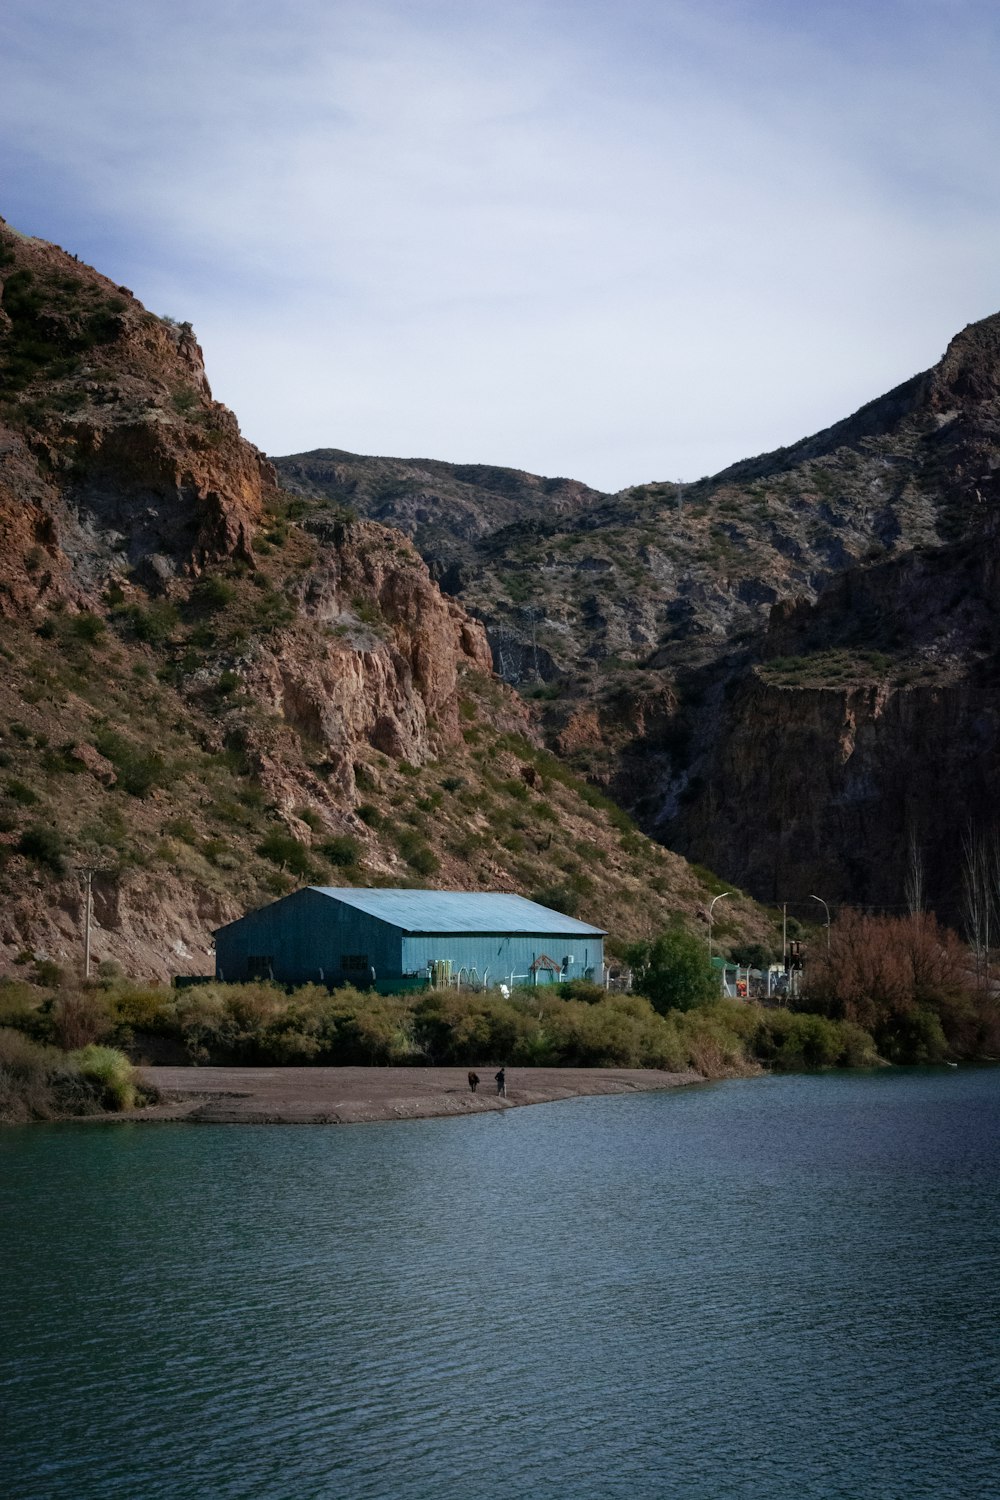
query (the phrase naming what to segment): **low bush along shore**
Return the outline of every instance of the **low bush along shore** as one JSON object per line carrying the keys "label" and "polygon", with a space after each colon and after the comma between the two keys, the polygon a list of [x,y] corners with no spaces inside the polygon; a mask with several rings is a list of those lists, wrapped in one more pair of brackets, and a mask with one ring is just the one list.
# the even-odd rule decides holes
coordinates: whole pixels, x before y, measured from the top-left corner
{"label": "low bush along shore", "polygon": [[273,984],[207,985],[179,991],[120,983],[49,991],[21,982],[0,984],[0,1120],[15,1121],[130,1108],[142,1098],[130,1060],[299,1065],[461,1065],[503,1061],[513,1066],[634,1067],[678,1072],[692,1068],[708,1079],[755,1072],[762,1063],[780,1068],[871,1065],[879,1061],[870,1035],[851,1023],[724,1001],[660,1015],[642,995],[607,995],[589,985],[517,992],[507,1001],[498,994],[435,992],[397,997],[309,986],[290,993]]}
{"label": "low bush along shore", "polygon": [[83,1116],[130,1109],[141,1103],[150,1102],[155,1093],[139,1083],[130,1059],[118,1049],[93,1044],[69,1051],[36,1042],[12,1027],[0,1027],[0,1123],[17,1123],[71,1116]]}
{"label": "low bush along shore", "polygon": [[[506,1000],[499,992],[426,991],[395,996],[309,985],[291,992],[271,983],[206,984],[180,990],[137,986],[115,974],[86,985],[73,983],[42,961],[30,980],[0,981],[0,1122],[129,1109],[144,1098],[131,1061],[260,1065],[475,1065],[501,1061],[514,1066],[650,1068],[676,1073],[692,1069],[706,1078],[746,1075],[765,1067],[788,1070],[995,1057],[1000,1046],[1000,1012],[992,996],[968,988],[961,965],[920,985],[849,982],[850,993],[824,989],[820,972],[796,1010],[673,994],[668,984],[655,993],[656,1003],[640,994],[615,995],[583,982],[517,991]],[[840,989],[849,981],[843,964],[834,971]],[[944,951],[936,933],[934,951]]]}

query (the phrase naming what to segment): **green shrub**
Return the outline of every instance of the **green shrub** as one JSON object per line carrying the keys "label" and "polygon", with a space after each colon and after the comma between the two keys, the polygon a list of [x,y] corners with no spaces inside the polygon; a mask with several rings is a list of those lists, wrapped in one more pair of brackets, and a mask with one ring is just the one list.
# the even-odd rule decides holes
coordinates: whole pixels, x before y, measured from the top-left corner
{"label": "green shrub", "polygon": [[603,986],[587,979],[573,979],[560,982],[555,988],[560,998],[565,999],[581,1000],[591,1004],[601,1003],[607,999],[608,995]]}
{"label": "green shrub", "polygon": [[732,1013],[749,1008],[718,1003],[705,1006],[700,1005],[687,1012],[671,1012],[664,1018],[675,1034],[688,1065],[707,1079],[751,1074],[759,1070],[759,1065],[751,1058],[748,1040],[742,1033],[742,1017]]}
{"label": "green shrub", "polygon": [[7,979],[0,982],[0,1027],[11,1027],[28,1034],[38,1040],[46,1039],[49,1031],[49,1019],[43,1008],[43,999],[36,987],[26,982]]}
{"label": "green shrub", "polygon": [[238,827],[245,828],[253,826],[257,820],[253,811],[246,806],[242,799],[237,800],[221,797],[213,801],[210,808],[211,814],[214,818],[224,823]]}
{"label": "green shrub", "polygon": [[576,917],[580,907],[580,895],[569,884],[563,885],[549,885],[540,887],[531,893],[530,900],[570,917]]}
{"label": "green shrub", "polygon": [[191,387],[178,387],[171,396],[171,404],[177,413],[184,416],[190,415],[201,406],[201,398],[198,392]]}
{"label": "green shrub", "polygon": [[254,629],[261,633],[269,633],[284,627],[294,619],[295,611],[289,600],[266,583],[259,595],[252,603],[251,623]]}
{"label": "green shrub", "polygon": [[440,862],[416,829],[404,829],[398,834],[396,842],[402,856],[417,873],[427,875],[434,873],[440,866]]}
{"label": "green shrub", "polygon": [[68,774],[81,774],[85,769],[83,763],[72,756],[73,742],[69,742],[56,749],[46,749],[43,754],[41,760],[42,767],[46,773],[51,775]]}
{"label": "green shrub", "polygon": [[798,1070],[831,1067],[840,1062],[844,1049],[838,1026],[824,1017],[775,1009],[762,1016],[754,1041],[755,1054],[779,1070]]}
{"label": "green shrub", "polygon": [[763,970],[767,969],[773,958],[773,953],[761,943],[750,943],[730,948],[730,960],[741,967]]}
{"label": "green shrub", "polygon": [[176,1029],[176,1019],[173,1007],[173,995],[168,991],[152,988],[134,988],[130,986],[115,986],[107,995],[105,1001],[107,1012],[116,1029],[137,1030],[167,1034]]}
{"label": "green shrub", "polygon": [[143,749],[114,730],[104,729],[95,734],[93,742],[95,748],[113,764],[118,778],[118,785],[129,794],[140,797],[145,795],[154,787],[168,784],[173,778],[173,771],[160,751]]}
{"label": "green shrub", "polygon": [[483,847],[486,841],[482,835],[464,830],[458,834],[449,836],[445,840],[445,847],[451,852],[464,859],[469,859],[475,852]]}
{"label": "green shrub", "polygon": [[23,806],[34,806],[38,804],[40,799],[36,792],[27,784],[16,778],[9,778],[6,783],[6,792],[11,799]]}
{"label": "green shrub", "polygon": [[279,830],[272,830],[257,846],[257,853],[277,865],[299,876],[308,877],[314,873],[309,851],[305,845],[291,835]]}
{"label": "green shrub", "polygon": [[440,867],[440,862],[429,846],[423,845],[411,850],[406,856],[407,863],[419,874],[428,876],[437,872]]}
{"label": "green shrub", "polygon": [[377,601],[366,599],[360,596],[355,596],[351,602],[353,610],[359,621],[374,626],[382,623],[383,617]]}
{"label": "green shrub", "polygon": [[66,634],[69,639],[90,644],[98,642],[105,635],[106,629],[104,619],[88,611],[83,611],[75,615],[68,617],[66,624]]}
{"label": "green shrub", "polygon": [[80,1115],[93,1114],[104,1108],[118,1110],[134,1106],[138,1092],[132,1067],[122,1053],[106,1048],[89,1047],[78,1053],[66,1054],[53,1047],[40,1045],[16,1031],[0,1027],[0,1120],[7,1123],[49,1119],[61,1114]]}
{"label": "green shrub", "polygon": [[705,867],[697,864],[690,864],[690,871],[712,896],[718,896],[727,892],[730,888],[711,871]]}
{"label": "green shrub", "polygon": [[384,819],[380,811],[373,803],[361,803],[356,810],[358,815],[366,824],[374,829],[381,829],[384,825]]}
{"label": "green shrub", "polygon": [[169,600],[154,600],[144,609],[138,605],[130,605],[113,611],[114,615],[125,620],[138,640],[154,646],[163,645],[172,635],[177,628],[179,621],[177,609]]}
{"label": "green shrub", "polygon": [[205,576],[197,582],[191,594],[191,603],[198,609],[207,613],[213,613],[223,609],[235,599],[236,590],[233,584],[218,576]]}
{"label": "green shrub", "polygon": [[182,817],[175,817],[168,820],[163,826],[163,830],[166,835],[193,846],[197,843],[198,837],[197,830],[189,819]]}
{"label": "green shrub", "polygon": [[135,1107],[137,1096],[135,1072],[127,1057],[117,1049],[95,1045],[88,1045],[81,1050],[71,1053],[69,1061],[74,1064],[83,1078],[100,1089],[102,1107],[117,1112]]}
{"label": "green shrub", "polygon": [[51,1118],[56,1112],[56,1103],[51,1086],[51,1076],[58,1054],[52,1049],[42,1047],[17,1031],[0,1025],[0,1122],[9,1123]]}
{"label": "green shrub", "polygon": [[211,864],[219,868],[234,868],[238,862],[231,853],[229,847],[224,840],[217,838],[208,838],[201,844],[201,851],[205,859]]}
{"label": "green shrub", "polygon": [[56,829],[47,825],[35,824],[26,829],[22,834],[16,847],[18,852],[57,875],[64,875],[66,867],[66,843],[62,834]]}
{"label": "green shrub", "polygon": [[941,1017],[930,1010],[917,1008],[908,1014],[898,1014],[880,1028],[879,1037],[880,1048],[888,1061],[907,1064],[925,1064],[939,1062],[949,1057],[951,1049],[945,1035]]}
{"label": "green shrub", "polygon": [[45,957],[36,957],[34,961],[35,976],[39,984],[48,987],[58,987],[64,982],[64,970],[55,960]]}
{"label": "green shrub", "polygon": [[710,1003],[719,993],[719,981],[710,966],[706,946],[700,938],[678,926],[664,933],[651,943],[640,943],[629,947],[627,957],[633,968],[636,988],[648,997],[660,1013],[670,1010],[686,1011],[697,1005]]}
{"label": "green shrub", "polygon": [[[172,992],[115,985],[99,998],[116,1037],[127,1040],[134,1029],[178,1038],[194,1062],[369,1065],[426,1061],[464,1066],[494,1060],[520,1065],[648,1067],[677,1071],[693,1068],[707,1078],[741,1075],[759,1070],[758,1058],[775,1067],[870,1066],[876,1059],[872,1040],[861,1028],[808,1015],[721,1000],[684,1012],[658,1013],[644,996],[607,994],[583,981],[519,991],[507,1001],[495,992],[426,991],[389,997],[348,987],[331,992],[316,983],[288,993],[275,983],[255,981],[244,984],[215,983]],[[0,1015],[29,1031],[43,1016],[21,997]],[[89,1107],[83,1096],[67,1109],[94,1107],[93,1082]]]}
{"label": "green shrub", "polygon": [[331,864],[337,867],[348,867],[356,864],[360,853],[360,846],[355,838],[348,835],[331,837],[319,845],[319,853]]}

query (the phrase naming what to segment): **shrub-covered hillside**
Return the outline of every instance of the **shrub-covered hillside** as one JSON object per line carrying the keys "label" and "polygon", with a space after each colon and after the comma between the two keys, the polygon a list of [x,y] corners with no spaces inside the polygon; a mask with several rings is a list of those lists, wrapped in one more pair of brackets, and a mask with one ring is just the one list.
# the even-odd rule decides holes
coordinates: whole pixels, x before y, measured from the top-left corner
{"label": "shrub-covered hillside", "polygon": [[[401,534],[281,491],[268,461],[241,438],[234,416],[213,400],[191,329],[147,312],[131,295],[56,247],[18,234],[0,221],[0,608],[5,623],[0,658],[0,966],[27,975],[39,958],[72,967],[81,957],[82,869],[94,869],[94,955],[149,978],[211,969],[210,929],[303,882],[418,884],[515,890],[594,921],[620,941],[653,935],[675,913],[697,923],[711,888],[680,859],[644,838],[621,811],[542,748],[531,710],[493,675],[484,629],[432,583],[424,564]],[[770,921],[751,902],[734,895],[716,929],[719,939],[770,940]]]}

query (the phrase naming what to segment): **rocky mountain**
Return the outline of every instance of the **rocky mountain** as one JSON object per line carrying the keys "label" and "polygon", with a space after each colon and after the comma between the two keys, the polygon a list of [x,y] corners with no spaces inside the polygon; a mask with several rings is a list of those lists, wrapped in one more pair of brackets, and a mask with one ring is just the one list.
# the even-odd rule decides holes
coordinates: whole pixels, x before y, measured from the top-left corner
{"label": "rocky mountain", "polygon": [[[576,487],[571,504],[548,505],[547,487],[567,484],[512,475],[506,509],[476,533],[455,525],[449,467],[337,455],[335,487],[314,454],[276,462],[287,483],[312,496],[370,511],[374,467],[393,463],[394,505],[404,522],[418,483],[436,531],[411,533],[447,588],[485,624],[497,671],[543,705],[548,742],[632,809],[648,831],[769,900],[804,899],[820,884],[831,898],[897,906],[902,900],[904,850],[916,839],[929,872],[928,895],[951,918],[959,907],[961,829],[970,818],[989,822],[995,791],[996,709],[991,670],[997,639],[991,593],[1000,456],[1000,316],[959,333],[939,364],[819,434],[690,485],[652,484],[604,497]],[[491,516],[489,496],[480,492],[480,513]]]}
{"label": "rocky mountain", "polygon": [[[995,530],[986,529],[962,542],[929,549],[846,575],[814,604],[794,607],[777,619],[753,654],[731,662],[708,686],[703,707],[694,715],[687,773],[669,767],[647,806],[671,841],[715,863],[764,898],[807,888],[834,901],[898,910],[906,905],[906,884],[916,860],[928,903],[949,920],[962,921],[965,846],[970,835],[990,841],[995,836],[1000,774],[998,559]],[[641,772],[645,756],[633,745],[633,773]]]}
{"label": "rocky mountain", "polygon": [[[545,748],[532,711],[493,671],[484,625],[438,587],[404,535],[349,512],[343,502],[284,490],[270,462],[242,438],[234,414],[213,400],[193,331],[145,310],[132,295],[59,248],[22,235],[0,220],[0,614],[4,620],[0,662],[0,969],[79,961],[82,870],[95,870],[95,956],[147,977],[209,968],[210,928],[304,881],[482,886],[520,891],[598,921],[620,940],[652,934],[677,914],[697,921],[716,885],[641,833],[626,814]],[[497,496],[495,516],[507,526],[537,488],[527,477],[508,487],[499,471],[476,471],[475,481]],[[768,938],[769,920],[748,898],[730,902],[718,937]],[[546,501],[572,512],[590,504],[591,493],[565,482]],[[476,532],[472,480],[456,477],[451,497]]]}
{"label": "rocky mountain", "polygon": [[989,458],[974,450],[976,439],[952,430],[960,415],[953,385],[964,366],[960,337],[937,370],[914,379],[832,428],[787,449],[741,463],[692,485],[652,484],[605,496],[565,480],[437,463],[366,458],[325,451],[274,460],[286,488],[393,523],[409,534],[444,586],[485,620],[498,666],[509,680],[523,687],[564,677],[596,686],[623,667],[684,668],[710,659],[744,632],[759,630],[778,601],[816,598],[827,583],[847,570],[961,533],[977,504],[977,476]]}

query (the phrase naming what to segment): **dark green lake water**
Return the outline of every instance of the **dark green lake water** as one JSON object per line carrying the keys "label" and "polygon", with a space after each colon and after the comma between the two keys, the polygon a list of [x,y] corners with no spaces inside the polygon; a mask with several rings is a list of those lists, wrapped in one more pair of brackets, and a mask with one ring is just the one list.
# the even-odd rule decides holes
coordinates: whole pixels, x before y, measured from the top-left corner
{"label": "dark green lake water", "polygon": [[774,1078],[623,1098],[585,1100],[470,1118],[349,1127],[46,1126],[0,1133],[0,1494],[7,1500],[251,1500],[435,1500],[790,1497],[960,1498],[1000,1496],[1000,1069]]}

